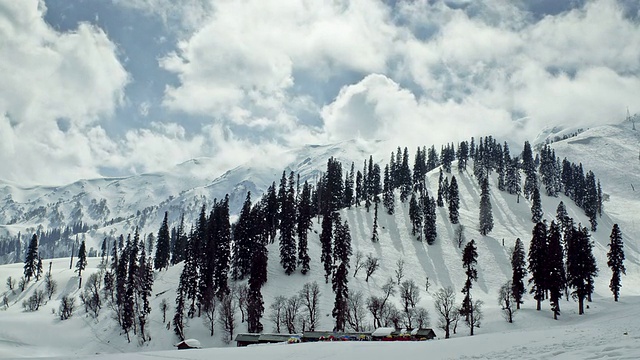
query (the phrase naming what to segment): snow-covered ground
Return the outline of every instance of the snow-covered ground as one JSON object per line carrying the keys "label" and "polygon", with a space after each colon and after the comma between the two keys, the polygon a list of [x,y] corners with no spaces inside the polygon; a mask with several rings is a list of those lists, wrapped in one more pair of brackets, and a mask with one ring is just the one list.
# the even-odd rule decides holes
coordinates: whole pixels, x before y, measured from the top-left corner
{"label": "snow-covered ground", "polygon": [[[473,337],[468,337],[468,329],[461,323],[453,338],[417,343],[332,343],[258,346],[236,349],[222,341],[220,327],[212,338],[199,318],[189,320],[185,336],[200,340],[204,349],[177,352],[172,345],[178,340],[163,321],[159,306],[164,298],[170,303],[167,320],[172,318],[180,265],[156,274],[153,292],[150,332],[152,339],[140,347],[135,340],[129,345],[121,334],[109,308],[103,308],[98,321],[86,315],[78,300],[76,312],[71,319],[62,322],[54,313],[63,294],[78,296],[77,278],[69,266],[69,258],[44,260],[45,272],[51,260],[53,277],[58,283],[59,289],[52,299],[37,312],[24,312],[20,304],[38,288],[44,288],[43,281],[31,282],[23,293],[10,295],[9,309],[0,310],[0,358],[23,358],[27,357],[135,359],[152,357],[190,359],[231,358],[238,359],[310,359],[341,358],[386,359],[394,357],[428,356],[435,359],[458,358],[560,358],[583,359],[612,358],[640,359],[640,254],[635,219],[640,208],[640,197],[628,184],[639,182],[638,135],[622,126],[593,128],[573,138],[553,144],[558,156],[583,163],[586,169],[593,169],[609,197],[597,231],[592,234],[600,273],[595,284],[595,296],[585,315],[577,316],[577,303],[572,300],[561,302],[562,316],[554,321],[547,302],[541,311],[536,311],[534,301],[529,297],[511,325],[501,317],[497,301],[498,289],[511,275],[508,253],[518,236],[528,248],[532,226],[529,201],[499,191],[493,178],[491,197],[495,227],[489,236],[483,237],[477,231],[480,190],[469,169],[461,175],[454,164],[452,173],[458,180],[461,200],[460,221],[466,227],[466,239],[475,239],[478,246],[478,265],[479,279],[472,291],[474,298],[484,301],[484,321]],[[382,267],[365,283],[363,271],[349,278],[349,291],[362,291],[366,297],[380,294],[382,284],[393,275],[398,258],[405,260],[405,279],[413,279],[421,288],[421,299],[418,305],[426,308],[431,314],[431,326],[442,339],[444,333],[438,329],[432,294],[441,287],[453,286],[460,302],[464,275],[461,263],[461,251],[452,239],[454,231],[445,208],[437,208],[438,241],[430,246],[412,238],[407,205],[396,201],[396,214],[389,217],[381,206],[379,214],[380,242],[375,244],[370,241],[373,218],[373,207],[369,213],[362,207],[341,211],[342,220],[348,220],[351,230],[354,250],[380,257]],[[266,312],[263,321],[266,331],[272,331],[272,325],[267,318],[269,305],[276,295],[293,296],[306,282],[317,281],[322,292],[320,329],[333,329],[333,319],[330,315],[334,299],[330,284],[325,284],[320,258],[319,224],[314,221],[314,231],[310,235],[311,272],[304,276],[298,273],[286,277],[278,262],[278,243],[269,246],[268,282],[263,289]],[[615,303],[608,288],[611,273],[605,264],[611,226],[620,222],[625,244],[627,274],[622,280],[621,302]],[[582,211],[565,197],[551,198],[543,196],[542,202],[546,220],[553,220],[558,202],[564,201],[570,216],[585,224],[589,223]],[[8,275],[18,279],[22,274],[22,264],[0,265],[0,279],[3,285]],[[437,189],[438,171],[428,174],[428,187],[432,195]],[[92,258],[84,277],[97,270],[99,259]],[[246,330],[246,324],[238,324],[238,333]],[[429,291],[424,288],[428,276],[430,284]],[[620,158],[623,164],[612,160]],[[397,295],[393,300],[399,305]]]}

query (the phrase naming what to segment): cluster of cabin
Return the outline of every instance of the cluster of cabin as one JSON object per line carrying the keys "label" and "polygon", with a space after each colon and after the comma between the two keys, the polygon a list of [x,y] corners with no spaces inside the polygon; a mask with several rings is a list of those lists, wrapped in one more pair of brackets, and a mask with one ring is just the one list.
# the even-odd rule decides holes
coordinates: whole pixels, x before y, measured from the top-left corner
{"label": "cluster of cabin", "polygon": [[239,347],[257,344],[280,343],[321,342],[319,341],[420,341],[433,339],[437,336],[431,328],[407,329],[383,328],[379,328],[372,332],[344,332],[322,331],[306,331],[301,334],[264,334],[243,333],[236,335],[235,341]]}

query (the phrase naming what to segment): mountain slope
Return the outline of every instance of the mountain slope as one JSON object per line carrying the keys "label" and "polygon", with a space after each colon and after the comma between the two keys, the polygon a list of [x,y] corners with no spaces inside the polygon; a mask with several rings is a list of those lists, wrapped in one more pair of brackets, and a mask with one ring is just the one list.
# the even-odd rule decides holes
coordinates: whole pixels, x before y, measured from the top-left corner
{"label": "mountain slope", "polygon": [[[599,156],[623,159],[634,158],[638,142],[637,137],[622,125],[588,130],[575,137],[552,144],[559,156],[566,156],[573,161],[582,161],[586,169],[592,169],[601,180],[604,191],[610,195],[597,231],[592,234],[600,274],[596,280],[594,301],[584,316],[577,316],[577,305],[573,300],[561,302],[562,315],[558,321],[553,320],[548,303],[544,302],[542,311],[537,313],[532,297],[526,296],[522,312],[518,313],[514,324],[508,324],[502,318],[496,301],[498,289],[511,275],[509,252],[516,238],[520,236],[528,250],[532,226],[529,201],[497,190],[496,178],[491,177],[491,200],[495,225],[489,236],[481,236],[477,230],[480,189],[470,172],[459,173],[455,163],[449,176],[456,175],[460,190],[460,221],[466,228],[466,239],[476,239],[479,254],[478,265],[479,278],[472,291],[474,298],[484,301],[485,319],[473,340],[467,340],[467,328],[461,324],[453,341],[462,341],[460,347],[475,345],[488,341],[498,347],[486,347],[487,359],[492,353],[513,356],[518,352],[499,344],[504,340],[518,344],[523,332],[532,333],[544,344],[553,336],[577,340],[574,334],[586,324],[592,324],[581,343],[586,344],[596,336],[598,327],[604,326],[606,317],[621,316],[629,304],[637,304],[640,300],[640,254],[636,240],[640,234],[633,226],[632,214],[638,214],[640,201],[624,185],[638,180],[632,164],[620,176],[615,162],[599,161]],[[171,305],[167,318],[173,317],[175,293],[182,265],[175,266],[156,274],[153,293],[150,329],[152,340],[141,347],[127,343],[125,337],[121,335],[109,309],[104,308],[98,322],[86,316],[83,309],[78,309],[72,319],[62,322],[52,315],[50,309],[57,309],[60,296],[65,293],[78,296],[77,279],[69,267],[69,259],[53,260],[53,273],[61,288],[51,302],[35,313],[22,312],[21,302],[43,286],[42,281],[30,284],[24,293],[13,295],[6,293],[10,300],[10,307],[1,314],[5,330],[0,330],[0,357],[20,354],[62,356],[171,349],[175,336],[162,320],[159,304],[165,298]],[[425,307],[431,313],[431,327],[437,326],[433,295],[438,288],[452,286],[460,303],[464,276],[461,260],[461,250],[453,240],[454,229],[449,222],[446,208],[437,208],[438,240],[431,246],[412,238],[407,204],[396,201],[396,214],[387,216],[382,206],[379,210],[379,243],[370,242],[373,219],[373,208],[368,212],[363,207],[341,210],[339,215],[350,224],[354,253],[358,251],[380,257],[381,267],[367,283],[362,270],[353,278],[353,256],[349,278],[349,289],[354,292],[361,291],[367,297],[381,294],[380,288],[394,273],[398,259],[405,261],[405,279],[413,279],[421,289],[419,306]],[[269,245],[268,281],[263,290],[266,312],[262,321],[267,332],[273,329],[268,319],[269,306],[277,295],[293,296],[308,281],[318,281],[322,295],[320,329],[333,329],[331,313],[334,299],[330,283],[325,285],[320,256],[320,224],[315,220],[309,239],[309,253],[311,257],[311,271],[308,275],[294,274],[287,277],[279,263],[278,243]],[[621,305],[614,304],[608,286],[611,274],[606,265],[606,255],[612,224],[621,223],[625,244],[627,275],[622,280]],[[542,195],[542,203],[545,219],[553,221],[558,203],[563,200],[571,217],[584,224],[588,221],[583,212],[564,196],[553,198]],[[205,347],[224,346],[219,325],[215,337],[210,337],[200,318],[189,319],[186,335],[200,340]],[[326,159],[310,158],[306,152],[295,166],[309,174],[322,168]],[[255,171],[239,168],[211,184],[231,184],[255,175]],[[22,273],[22,264],[0,266],[0,279],[19,278]],[[637,331],[630,323],[616,320],[618,325],[609,325],[608,339],[630,329]],[[567,348],[565,340],[554,340],[551,352],[557,356],[561,350],[574,354],[585,354],[578,348]],[[465,352],[452,352],[456,346],[437,343],[436,348],[453,357],[473,355]],[[433,195],[437,190],[438,171],[428,173],[427,190]],[[322,153],[346,157],[352,155],[339,146],[320,149]],[[85,275],[96,271],[99,259],[93,258]],[[535,357],[541,354],[542,346],[531,346],[529,354]],[[246,324],[238,324],[238,332],[246,331]],[[40,336],[33,336],[32,327],[37,328]],[[397,295],[391,300],[398,306],[400,301]],[[419,352],[421,345],[407,345]],[[430,284],[429,291],[425,289],[428,276]],[[262,173],[256,179],[267,178]],[[597,348],[602,353],[606,353],[605,348]],[[331,347],[330,354],[337,355]]]}

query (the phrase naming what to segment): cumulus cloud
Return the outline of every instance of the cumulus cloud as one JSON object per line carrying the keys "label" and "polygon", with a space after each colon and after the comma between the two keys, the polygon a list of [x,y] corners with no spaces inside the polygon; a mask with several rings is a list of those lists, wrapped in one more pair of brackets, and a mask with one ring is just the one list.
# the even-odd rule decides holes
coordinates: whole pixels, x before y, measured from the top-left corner
{"label": "cumulus cloud", "polygon": [[0,175],[7,179],[58,182],[99,175],[103,166],[125,174],[161,170],[194,157],[210,156],[220,173],[258,154],[273,158],[287,148],[310,143],[334,142],[357,137],[364,140],[387,139],[395,145],[417,146],[435,144],[491,134],[501,139],[517,141],[534,138],[542,127],[568,123],[590,126],[623,118],[627,105],[633,113],[639,111],[635,98],[640,91],[640,18],[629,9],[628,1],[604,0],[580,1],[560,6],[531,6],[525,1],[422,0],[387,2],[375,0],[298,1],[226,0],[190,0],[177,4],[168,0],[112,0],[111,4],[162,18],[170,31],[180,28],[167,39],[179,38],[174,51],[158,55],[158,68],[176,77],[165,84],[161,119],[154,110],[159,104],[146,101],[133,111],[138,119],[118,135],[105,123],[116,115],[127,94],[126,84],[136,75],[127,73],[125,61],[119,61],[117,44],[98,26],[82,23],[74,31],[59,32],[42,20],[47,8],[38,0],[1,0],[0,37],[4,40],[0,60],[0,161],[6,164]]}
{"label": "cumulus cloud", "polygon": [[124,88],[128,80],[128,75],[117,58],[115,46],[100,29],[88,24],[81,24],[74,31],[62,33],[51,28],[43,19],[46,9],[42,3],[36,0],[2,1],[3,10],[0,14],[0,36],[3,46],[0,57],[0,112],[0,134],[3,150],[0,154],[0,161],[4,167],[2,176],[11,180],[29,179],[34,182],[45,181],[61,181],[97,175],[88,147],[85,131],[101,118],[111,116],[124,96]]}

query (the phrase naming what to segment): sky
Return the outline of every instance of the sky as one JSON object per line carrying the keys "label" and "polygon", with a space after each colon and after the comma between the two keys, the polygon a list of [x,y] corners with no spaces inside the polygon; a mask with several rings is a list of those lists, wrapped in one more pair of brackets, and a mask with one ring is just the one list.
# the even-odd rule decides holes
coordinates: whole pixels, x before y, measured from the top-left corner
{"label": "sky", "polygon": [[0,180],[24,186],[65,184],[82,178],[131,175],[169,169],[174,165],[196,157],[211,157],[220,173],[259,155],[269,162],[285,150],[308,144],[326,144],[352,139],[389,140],[392,144],[412,147],[458,141],[485,135],[516,141],[533,138],[544,126],[591,126],[623,120],[628,109],[635,114],[640,86],[640,4],[635,0],[484,0],[331,0],[238,0],[0,0]]}

